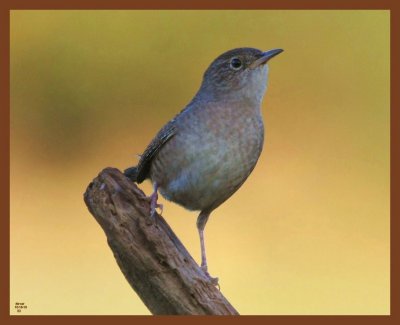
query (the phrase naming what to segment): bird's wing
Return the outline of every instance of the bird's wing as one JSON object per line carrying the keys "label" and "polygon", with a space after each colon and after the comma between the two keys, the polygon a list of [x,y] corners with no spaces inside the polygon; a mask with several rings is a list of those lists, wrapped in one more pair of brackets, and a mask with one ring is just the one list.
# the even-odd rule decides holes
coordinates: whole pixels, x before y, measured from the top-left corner
{"label": "bird's wing", "polygon": [[137,182],[140,183],[144,181],[148,176],[151,165],[152,160],[156,155],[165,143],[171,139],[176,133],[175,119],[173,119],[162,128],[157,135],[148,146],[142,155],[138,164],[136,172],[137,178]]}

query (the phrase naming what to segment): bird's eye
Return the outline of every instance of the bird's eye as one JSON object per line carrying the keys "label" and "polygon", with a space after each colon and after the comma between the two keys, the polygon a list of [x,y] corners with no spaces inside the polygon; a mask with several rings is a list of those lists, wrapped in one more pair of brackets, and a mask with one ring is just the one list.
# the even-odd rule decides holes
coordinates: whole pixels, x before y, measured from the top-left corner
{"label": "bird's eye", "polygon": [[237,70],[241,68],[242,66],[242,62],[241,60],[237,58],[233,58],[230,63],[230,66],[235,70]]}

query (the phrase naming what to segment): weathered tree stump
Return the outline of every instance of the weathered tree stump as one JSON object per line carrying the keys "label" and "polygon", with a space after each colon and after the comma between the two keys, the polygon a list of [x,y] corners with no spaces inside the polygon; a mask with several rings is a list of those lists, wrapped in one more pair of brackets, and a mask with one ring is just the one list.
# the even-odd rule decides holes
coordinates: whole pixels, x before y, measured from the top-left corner
{"label": "weathered tree stump", "polygon": [[127,179],[119,170],[112,168],[106,168],[93,181],[88,187],[84,195],[85,202],[89,210],[105,232],[110,247],[120,268],[128,282],[151,312],[156,315],[237,315],[238,313],[222,294],[219,289],[212,284],[162,217],[156,214],[155,219],[150,217],[150,202],[136,184]]}

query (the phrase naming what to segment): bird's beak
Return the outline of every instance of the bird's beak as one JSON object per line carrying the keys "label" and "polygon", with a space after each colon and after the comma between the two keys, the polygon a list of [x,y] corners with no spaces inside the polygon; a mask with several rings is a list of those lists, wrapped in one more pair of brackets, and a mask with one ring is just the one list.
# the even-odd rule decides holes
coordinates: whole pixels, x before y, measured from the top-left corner
{"label": "bird's beak", "polygon": [[284,49],[274,49],[264,52],[263,53],[261,57],[253,62],[254,63],[251,63],[249,67],[252,69],[256,68],[267,63],[270,59],[279,54],[284,51],[282,50]]}

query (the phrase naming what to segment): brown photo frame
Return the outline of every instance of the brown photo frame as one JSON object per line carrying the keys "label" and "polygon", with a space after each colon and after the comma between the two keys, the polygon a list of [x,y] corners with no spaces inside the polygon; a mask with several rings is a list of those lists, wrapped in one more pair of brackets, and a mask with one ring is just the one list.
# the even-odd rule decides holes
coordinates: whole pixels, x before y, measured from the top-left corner
{"label": "brown photo frame", "polygon": [[[62,0],[58,1],[44,0],[31,1],[27,0],[3,0],[0,5],[1,9],[0,13],[1,92],[0,99],[1,103],[0,136],[1,150],[1,197],[0,201],[1,221],[1,254],[4,266],[0,269],[2,281],[1,300],[1,320],[3,324],[16,323],[38,323],[42,324],[79,322],[80,323],[93,322],[106,324],[110,322],[125,323],[139,322],[141,324],[157,322],[164,322],[173,324],[189,322],[200,323],[206,321],[234,324],[239,323],[270,323],[288,324],[295,322],[311,324],[332,324],[337,322],[371,324],[399,323],[400,319],[398,315],[400,311],[399,300],[400,288],[398,276],[400,272],[399,261],[400,233],[399,214],[399,186],[400,116],[399,112],[400,108],[400,71],[399,64],[400,52],[399,48],[400,22],[400,5],[399,1],[377,0],[368,0],[364,1],[352,0],[329,0],[325,1],[307,0],[289,0],[209,1],[184,1],[174,0],[170,1],[154,0],[148,2],[142,1],[117,0],[113,1],[103,0]],[[272,316],[212,317],[206,320],[202,317],[185,316],[181,317],[167,316],[158,317],[136,316],[10,316],[10,288],[9,284],[10,236],[10,207],[10,104],[10,11],[19,9],[31,10],[42,9],[183,9],[325,9],[373,9],[390,10],[391,44],[391,112],[390,116],[391,136],[390,152],[391,172],[391,220],[390,224],[391,260],[391,315],[387,316]]]}

